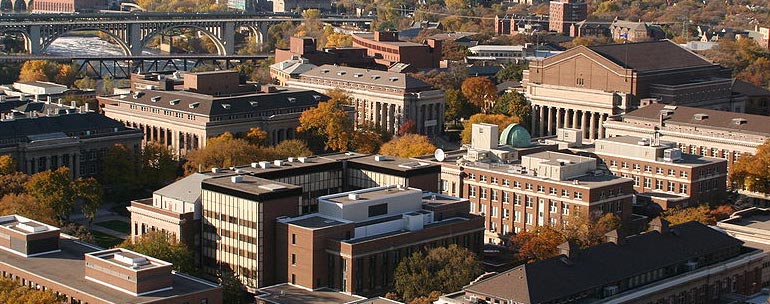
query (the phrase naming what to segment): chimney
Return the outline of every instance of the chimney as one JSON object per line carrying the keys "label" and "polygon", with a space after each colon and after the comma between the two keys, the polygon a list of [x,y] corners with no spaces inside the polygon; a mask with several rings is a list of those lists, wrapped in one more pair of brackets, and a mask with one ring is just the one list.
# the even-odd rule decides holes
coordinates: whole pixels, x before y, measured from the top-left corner
{"label": "chimney", "polygon": [[666,220],[659,217],[658,217],[649,222],[649,227],[650,225],[650,230],[658,231],[662,234],[668,233],[670,229],[669,228],[669,224],[671,223]]}
{"label": "chimney", "polygon": [[556,247],[559,251],[559,255],[560,254],[564,255],[569,258],[573,258],[577,256],[579,252],[580,249],[578,244],[573,241],[568,241]]}
{"label": "chimney", "polygon": [[611,243],[615,243],[617,245],[621,245],[625,244],[625,240],[626,236],[623,232],[617,229],[607,232],[604,236],[605,242]]}

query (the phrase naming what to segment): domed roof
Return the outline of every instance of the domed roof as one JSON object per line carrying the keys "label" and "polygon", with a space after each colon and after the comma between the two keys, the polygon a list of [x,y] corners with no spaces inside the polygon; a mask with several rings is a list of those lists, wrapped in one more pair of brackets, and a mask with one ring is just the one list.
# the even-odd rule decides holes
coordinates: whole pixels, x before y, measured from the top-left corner
{"label": "domed roof", "polygon": [[499,139],[499,144],[504,145],[509,145],[515,148],[520,148],[529,147],[531,144],[531,136],[529,132],[522,126],[516,123],[512,123],[505,128],[502,132]]}

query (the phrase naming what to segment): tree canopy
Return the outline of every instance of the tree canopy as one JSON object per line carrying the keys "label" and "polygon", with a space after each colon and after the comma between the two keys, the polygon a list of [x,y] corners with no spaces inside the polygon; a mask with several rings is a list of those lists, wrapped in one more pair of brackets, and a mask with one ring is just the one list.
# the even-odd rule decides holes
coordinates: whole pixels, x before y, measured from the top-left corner
{"label": "tree canopy", "polygon": [[729,179],[734,189],[743,189],[754,192],[766,194],[770,194],[770,140],[757,147],[757,151],[754,155],[744,154],[730,167]]}
{"label": "tree canopy", "polygon": [[262,150],[259,147],[251,145],[244,139],[235,138],[231,133],[224,133],[217,137],[209,138],[205,147],[197,150],[190,151],[186,156],[187,161],[184,165],[186,174],[190,174],[201,170],[205,171],[215,167],[222,168],[246,164],[265,158]]}
{"label": "tree canopy", "polygon": [[76,69],[71,66],[72,65],[59,64],[55,62],[46,60],[29,60],[22,65],[19,77],[19,81],[25,82],[32,81],[43,81],[54,82],[65,85],[70,86],[74,83],[76,75]]}
{"label": "tree canopy", "polygon": [[530,231],[523,231],[518,233],[512,237],[513,248],[517,251],[517,258],[523,261],[532,262],[552,257],[558,254],[557,246],[565,242],[569,241],[583,248],[597,245],[603,242],[605,234],[610,231],[620,228],[620,219],[613,214],[609,213],[593,220],[589,220],[585,217],[578,214],[574,214],[569,216],[565,224],[559,227],[545,226],[539,226]]}
{"label": "tree canopy", "polygon": [[395,289],[401,299],[408,303],[419,298],[437,297],[437,295],[459,290],[481,274],[482,270],[476,255],[465,248],[453,244],[446,247],[439,247],[431,249],[424,253],[419,251],[404,259],[399,263],[394,274],[395,280]]}
{"label": "tree canopy", "polygon": [[52,209],[59,222],[63,223],[68,219],[76,198],[76,192],[70,179],[71,174],[69,168],[65,167],[61,167],[54,171],[45,171],[34,174],[25,185],[25,192],[33,197],[44,206]]}
{"label": "tree canopy", "polygon": [[50,290],[44,290],[32,289],[28,287],[20,285],[17,281],[6,278],[0,278],[0,303],[36,304],[43,303],[61,303],[65,298],[56,295]]}
{"label": "tree canopy", "polygon": [[473,115],[467,120],[465,120],[464,124],[464,128],[462,134],[462,143],[467,144],[471,143],[472,131],[472,124],[483,123],[487,123],[494,124],[498,125],[498,132],[502,132],[509,124],[519,122],[518,118],[505,115],[501,114],[483,114],[481,113]]}
{"label": "tree canopy", "polygon": [[297,128],[297,132],[306,132],[316,134],[325,138],[325,149],[336,151],[348,151],[354,136],[353,123],[343,106],[350,104],[350,98],[344,91],[336,89],[328,91],[329,100],[325,102],[319,102],[317,106],[303,112],[300,117],[300,124]]}
{"label": "tree canopy", "polygon": [[723,220],[735,211],[728,205],[717,206],[713,208],[705,204],[704,205],[682,208],[674,208],[666,210],[661,214],[662,218],[670,222],[671,225],[676,225],[692,221],[696,221],[706,225],[715,225],[718,220]]}
{"label": "tree canopy", "polygon": [[497,97],[497,88],[489,78],[485,77],[474,77],[464,80],[461,86],[461,90],[464,96],[473,104],[479,107],[486,113],[492,108]]}
{"label": "tree canopy", "polygon": [[380,149],[380,154],[400,157],[407,158],[431,154],[436,150],[436,146],[432,144],[427,136],[416,134],[407,134],[403,136],[394,138],[390,141],[382,145]]}
{"label": "tree canopy", "polygon": [[172,263],[174,270],[193,275],[197,274],[197,269],[194,262],[193,254],[185,245],[181,243],[173,236],[161,231],[152,231],[143,235],[133,243],[130,239],[123,242],[118,247],[130,250]]}
{"label": "tree canopy", "polygon": [[508,115],[517,118],[519,122],[528,125],[529,123],[532,111],[528,101],[524,95],[518,92],[509,92],[499,96],[491,113]]}

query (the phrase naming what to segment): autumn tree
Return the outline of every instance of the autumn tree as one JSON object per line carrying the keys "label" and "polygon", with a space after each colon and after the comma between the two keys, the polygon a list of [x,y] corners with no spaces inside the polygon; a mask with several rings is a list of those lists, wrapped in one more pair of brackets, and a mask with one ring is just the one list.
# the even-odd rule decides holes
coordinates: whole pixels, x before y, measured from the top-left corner
{"label": "autumn tree", "polygon": [[244,139],[237,139],[230,133],[223,133],[222,135],[208,139],[206,146],[200,149],[190,151],[186,156],[187,161],[184,165],[186,175],[202,170],[204,171],[216,167],[220,168],[246,164],[257,160],[266,158],[264,151],[255,146],[251,145]]}
{"label": "autumn tree", "polygon": [[194,256],[187,246],[181,243],[173,236],[161,231],[152,231],[143,235],[134,242],[129,239],[118,245],[118,247],[130,250],[156,258],[173,264],[173,269],[177,271],[189,274],[197,274],[197,269],[194,262]]}
{"label": "autumn tree", "polygon": [[62,233],[75,237],[87,243],[96,244],[96,241],[92,234],[90,229],[85,227],[85,226],[74,223],[68,223],[60,227]]}
{"label": "autumn tree", "polygon": [[285,140],[281,142],[273,148],[274,152],[274,158],[280,158],[282,159],[290,157],[304,157],[314,155],[305,142],[300,140],[294,139],[290,140]]}
{"label": "autumn tree", "polygon": [[502,132],[509,124],[514,123],[518,123],[519,121],[517,117],[513,117],[501,114],[475,114],[468,119],[464,123],[464,128],[462,134],[462,143],[467,144],[471,143],[472,129],[472,125],[480,123],[487,123],[494,124],[498,125],[498,132]]}
{"label": "autumn tree", "polygon": [[18,281],[2,277],[4,278],[0,278],[0,303],[18,303],[22,304],[45,303],[61,303],[65,300],[63,296],[58,296],[50,290],[45,290],[33,289],[23,285],[20,285]]}
{"label": "autumn tree", "polygon": [[319,102],[317,106],[303,112],[299,118],[300,124],[297,128],[297,132],[306,132],[316,134],[325,138],[325,149],[337,151],[347,151],[353,138],[353,123],[347,112],[345,111],[344,106],[350,104],[350,98],[344,91],[336,89],[328,91],[329,100],[325,102]]}
{"label": "autumn tree", "polygon": [[611,213],[607,213],[600,217],[592,220],[578,213],[568,216],[566,224],[557,229],[561,233],[565,240],[574,242],[582,248],[593,246],[604,242],[605,234],[620,227],[621,221],[617,216]]}
{"label": "autumn tree", "polygon": [[454,89],[450,89],[445,92],[446,97],[445,112],[445,121],[451,121],[457,123],[458,120],[462,118],[467,118],[477,112],[477,106],[470,104],[465,96],[463,96],[460,90]]}
{"label": "autumn tree", "polygon": [[102,204],[103,198],[103,187],[93,178],[79,178],[73,183],[75,196],[81,203],[81,210],[84,217],[88,219],[88,226],[90,228],[97,211]]}
{"label": "autumn tree", "polygon": [[24,186],[29,179],[29,175],[25,174],[21,172],[12,172],[14,173],[0,175],[0,197],[12,193],[19,194],[24,193]]}
{"label": "autumn tree", "polygon": [[417,133],[417,128],[416,124],[413,120],[409,119],[408,119],[399,126],[398,134],[399,136],[403,136],[407,134],[413,134]]}
{"label": "autumn tree", "polygon": [[22,66],[19,77],[19,81],[25,82],[30,81],[41,81],[56,82],[64,85],[71,86],[75,79],[76,73],[76,69],[69,65],[61,64],[52,61],[44,60],[30,60],[25,62]]}
{"label": "autumn tree", "polygon": [[19,194],[11,193],[3,196],[0,200],[0,215],[6,215],[17,214],[34,220],[53,225],[60,224],[54,209],[47,205],[40,203],[34,196],[24,193]]}
{"label": "autumn tree", "polygon": [[54,171],[45,171],[34,174],[25,185],[25,191],[37,200],[41,204],[53,210],[56,217],[61,224],[68,220],[76,198],[76,192],[70,179],[71,173],[69,168],[65,167],[61,167]]}
{"label": "autumn tree", "polygon": [[249,132],[246,134],[244,138],[249,142],[249,144],[257,146],[261,146],[266,144],[268,139],[268,133],[260,128],[258,127],[253,127],[255,128],[250,128]]}
{"label": "autumn tree", "polygon": [[531,262],[546,259],[558,255],[558,246],[567,240],[560,231],[550,226],[539,226],[531,231],[522,231],[515,235],[512,239],[514,247],[517,249],[517,258],[521,260]]}
{"label": "autumn tree", "polygon": [[729,180],[733,189],[741,189],[759,193],[770,194],[770,140],[757,147],[757,152],[753,155],[746,154],[740,157],[738,161],[731,166],[729,174]]}
{"label": "autumn tree", "polygon": [[157,189],[166,185],[173,181],[177,176],[178,163],[174,154],[170,148],[154,142],[148,142],[143,148],[140,154],[138,175],[142,178],[144,188],[145,187]]}
{"label": "autumn tree", "polygon": [[359,129],[354,132],[354,135],[352,140],[353,150],[360,153],[364,153],[369,154],[377,152],[383,144],[383,136],[376,131],[368,130],[364,129],[364,130]]}
{"label": "autumn tree", "polygon": [[673,208],[665,210],[661,215],[662,218],[670,222],[672,226],[692,221],[696,221],[706,225],[716,225],[716,218],[710,207],[707,205],[699,205],[699,206],[684,208]]}
{"label": "autumn tree", "polygon": [[426,253],[416,252],[401,261],[395,270],[394,279],[395,290],[403,301],[408,303],[420,297],[429,297],[459,290],[481,274],[482,270],[479,261],[474,253],[465,248],[453,244],[446,247],[439,247],[431,249]]}
{"label": "autumn tree", "polygon": [[3,175],[10,174],[16,171],[16,163],[14,159],[9,155],[5,154],[7,155],[0,155],[0,175]]}
{"label": "autumn tree", "polygon": [[406,135],[392,139],[392,140],[382,145],[380,149],[380,154],[400,157],[407,158],[431,154],[436,150],[436,147],[432,144],[427,136],[416,134],[406,134]]}
{"label": "autumn tree", "polygon": [[461,90],[464,96],[472,103],[482,109],[486,113],[493,107],[497,94],[497,89],[493,82],[485,77],[471,77],[462,82]]}

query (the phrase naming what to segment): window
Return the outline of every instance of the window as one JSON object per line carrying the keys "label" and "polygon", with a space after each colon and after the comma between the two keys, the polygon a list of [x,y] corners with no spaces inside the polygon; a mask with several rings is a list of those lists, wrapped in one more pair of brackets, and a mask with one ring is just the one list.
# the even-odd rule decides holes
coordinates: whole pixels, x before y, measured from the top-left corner
{"label": "window", "polygon": [[668,171],[667,171],[669,176],[675,176],[676,174],[676,170],[672,169],[668,169]]}
{"label": "window", "polygon": [[521,188],[521,183],[518,181],[514,181],[513,185],[515,189],[516,188]]}
{"label": "window", "polygon": [[487,188],[481,188],[480,191],[481,197],[482,199],[486,199],[487,197]]}
{"label": "window", "polygon": [[620,164],[622,164],[622,168],[626,169],[630,167],[629,166],[627,162],[625,161],[624,161]]}
{"label": "window", "polygon": [[640,177],[638,176],[633,176],[634,184],[635,188],[636,187],[640,186]]}
{"label": "window", "polygon": [[472,197],[476,197],[476,190],[474,186],[469,186],[469,196]]}
{"label": "window", "polygon": [[388,213],[388,205],[389,204],[385,203],[383,204],[373,205],[368,207],[368,216],[371,217],[379,216],[384,215]]}
{"label": "window", "polygon": [[526,183],[525,186],[526,190],[530,190],[531,191],[533,189],[533,185],[529,183]]}
{"label": "window", "polygon": [[506,208],[503,208],[503,218],[509,218],[510,214],[510,210]]}
{"label": "window", "polygon": [[292,265],[296,265],[296,254],[292,254],[291,257],[291,263]]}
{"label": "window", "polygon": [[510,185],[510,180],[508,179],[503,179],[503,185],[506,186]]}
{"label": "window", "polygon": [[565,215],[569,215],[569,208],[567,204],[566,203],[562,203],[561,206],[562,210],[562,214]]}
{"label": "window", "polygon": [[663,180],[656,180],[656,185],[655,189],[658,190],[662,190],[663,188]]}
{"label": "window", "polygon": [[549,212],[554,213],[556,213],[558,209],[557,204],[556,202],[552,201],[550,201],[549,206]]}
{"label": "window", "polygon": [[615,167],[617,166],[617,161],[615,160],[611,160],[610,162],[610,166]]}
{"label": "window", "polygon": [[468,179],[475,180],[475,174],[473,173],[469,173],[468,175]]}
{"label": "window", "polygon": [[514,221],[517,222],[521,222],[521,212],[519,211],[514,211]]}
{"label": "window", "polygon": [[549,218],[549,222],[550,226],[555,227],[557,224],[557,219],[555,218]]}
{"label": "window", "polygon": [[443,192],[447,192],[449,187],[448,186],[448,181],[444,180],[442,180],[441,183],[441,191]]}
{"label": "window", "polygon": [[543,193],[545,191],[545,187],[541,185],[538,185],[537,188],[537,192]]}
{"label": "window", "polygon": [[498,217],[498,207],[494,206],[493,205],[491,209],[492,211],[491,216],[494,217]]}
{"label": "window", "polygon": [[503,191],[503,197],[502,199],[503,203],[510,203],[510,193],[508,192]]}
{"label": "window", "polygon": [[562,197],[569,197],[569,191],[565,189],[562,189],[561,194]]}
{"label": "window", "polygon": [[639,171],[640,169],[640,165],[635,163],[634,165],[633,163],[633,168],[634,170]]}
{"label": "window", "polygon": [[652,167],[648,165],[647,165],[645,165],[645,169],[644,171],[649,173],[650,171],[651,173]]}
{"label": "window", "polygon": [[582,193],[580,192],[574,192],[574,198],[577,200],[581,200],[582,198]]}
{"label": "window", "polygon": [[650,178],[645,177],[644,180],[644,188],[650,189],[652,184],[652,179]]}
{"label": "window", "polygon": [[291,241],[294,246],[296,243],[296,234],[292,234],[292,241]]}
{"label": "window", "polygon": [[688,186],[687,184],[680,184],[680,193],[683,194],[687,194]]}
{"label": "window", "polygon": [[668,192],[674,192],[676,190],[675,183],[671,181],[668,181],[667,186],[668,186],[667,189]]}
{"label": "window", "polygon": [[496,177],[492,177],[491,179],[491,183],[496,184],[498,183],[498,178]]}
{"label": "window", "polygon": [[555,188],[554,187],[550,187],[549,192],[552,195],[556,195],[558,194],[558,190]]}
{"label": "window", "polygon": [[656,174],[663,174],[663,168],[657,167],[656,168]]}
{"label": "window", "polygon": [[480,204],[480,209],[479,207],[481,214],[487,214],[487,205],[483,204]]}
{"label": "window", "polygon": [[518,206],[521,205],[521,195],[517,194],[515,194],[514,197],[514,205]]}
{"label": "window", "polygon": [[494,190],[492,190],[491,193],[491,200],[494,201],[498,201],[498,191]]}
{"label": "window", "polygon": [[680,177],[685,178],[689,177],[688,176],[688,172],[684,171],[680,171]]}
{"label": "window", "polygon": [[486,182],[487,180],[487,176],[483,175],[480,175],[480,181],[482,182]]}
{"label": "window", "polygon": [[526,200],[525,207],[528,208],[533,208],[533,204],[534,198],[530,196],[526,196]]}
{"label": "window", "polygon": [[531,213],[526,213],[526,224],[531,225],[533,222],[533,214]]}

